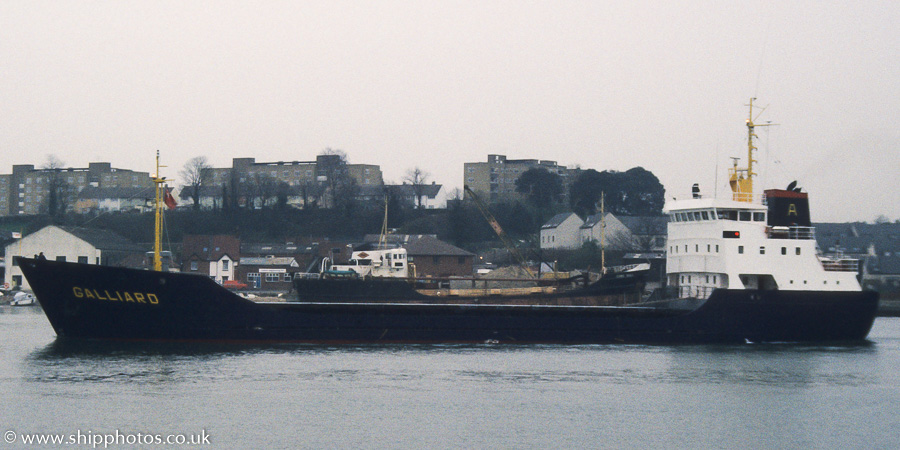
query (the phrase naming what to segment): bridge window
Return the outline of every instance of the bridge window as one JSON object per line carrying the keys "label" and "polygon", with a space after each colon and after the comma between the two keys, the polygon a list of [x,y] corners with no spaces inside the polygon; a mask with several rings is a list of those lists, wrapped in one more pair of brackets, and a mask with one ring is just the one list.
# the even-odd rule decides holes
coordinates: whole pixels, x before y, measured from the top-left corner
{"label": "bridge window", "polygon": [[740,211],[739,214],[739,220],[742,221],[751,221],[751,212],[749,211]]}
{"label": "bridge window", "polygon": [[782,247],[781,249],[781,253],[782,255],[786,255],[787,253],[786,247]]}
{"label": "bridge window", "polygon": [[795,250],[795,254],[797,255],[801,255],[801,249],[800,247],[796,247]]}
{"label": "bridge window", "polygon": [[701,213],[703,220],[709,220],[709,216],[707,211],[702,211]]}
{"label": "bridge window", "polygon": [[764,222],[765,220],[765,213],[761,212],[754,212],[753,215],[753,221],[758,222]]}

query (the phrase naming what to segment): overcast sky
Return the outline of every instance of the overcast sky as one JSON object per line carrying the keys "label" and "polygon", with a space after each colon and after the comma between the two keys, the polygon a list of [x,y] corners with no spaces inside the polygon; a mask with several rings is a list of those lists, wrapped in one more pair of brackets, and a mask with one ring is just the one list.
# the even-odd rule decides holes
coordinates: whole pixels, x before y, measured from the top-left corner
{"label": "overcast sky", "polygon": [[0,173],[11,173],[12,164],[44,164],[51,153],[70,166],[83,167],[92,161],[109,161],[116,167],[152,172],[157,148],[168,167],[162,174],[174,179],[188,158],[205,155],[215,167],[230,167],[232,157],[254,157],[259,161],[313,160],[326,147],[345,150],[351,163],[380,164],[387,182],[400,182],[406,171],[417,165],[450,189],[462,187],[464,162],[485,161],[488,154],[550,160],[600,170],[625,170],[639,165],[658,175],[670,198],[689,196],[691,183],[699,182],[705,193],[722,192],[730,156],[746,157],[746,105],[751,96],[767,108],[757,121],[779,124],[759,131],[763,185],[783,187],[795,178],[811,195],[813,221],[870,221],[879,215],[900,219],[897,183],[900,167],[900,37],[900,3],[888,1],[835,2],[633,1],[246,1],[0,1]]}

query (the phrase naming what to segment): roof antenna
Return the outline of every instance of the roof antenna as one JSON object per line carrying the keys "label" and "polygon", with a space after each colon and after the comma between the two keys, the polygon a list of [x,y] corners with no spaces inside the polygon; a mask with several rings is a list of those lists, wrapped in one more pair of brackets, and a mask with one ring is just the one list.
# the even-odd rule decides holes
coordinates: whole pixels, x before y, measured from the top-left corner
{"label": "roof antenna", "polygon": [[759,91],[759,87],[761,76],[762,67],[764,62],[766,49],[769,35],[769,31],[771,27],[771,16],[767,22],[766,31],[764,35],[764,40],[760,56],[760,61],[759,63],[757,77],[754,95],[754,97],[758,97]]}

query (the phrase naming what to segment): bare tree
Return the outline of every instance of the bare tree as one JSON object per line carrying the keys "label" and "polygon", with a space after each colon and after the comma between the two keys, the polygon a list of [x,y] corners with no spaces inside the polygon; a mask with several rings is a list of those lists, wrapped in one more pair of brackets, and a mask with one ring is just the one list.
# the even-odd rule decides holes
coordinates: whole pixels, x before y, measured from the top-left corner
{"label": "bare tree", "polygon": [[193,210],[200,210],[200,202],[201,188],[210,180],[212,173],[212,167],[208,162],[206,156],[197,156],[186,162],[180,174],[185,185],[191,188],[191,195],[193,202]]}
{"label": "bare tree", "polygon": [[303,198],[303,208],[306,209],[310,208],[314,209],[319,206],[319,199],[323,196],[324,186],[313,180],[306,180],[301,187],[301,195]]}
{"label": "bare tree", "polygon": [[47,160],[41,168],[48,174],[48,182],[46,208],[48,215],[57,219],[61,219],[68,209],[69,201],[69,186],[61,172],[66,164],[54,155],[47,155]]}
{"label": "bare tree", "polygon": [[346,152],[340,149],[334,149],[327,146],[321,153],[321,155],[335,155],[340,157],[340,160],[347,164],[348,158]]}
{"label": "bare tree", "polygon": [[463,201],[465,197],[465,194],[463,190],[459,188],[455,188],[449,193],[448,200],[461,201]]}
{"label": "bare tree", "polygon": [[270,199],[276,196],[277,190],[277,180],[274,178],[264,173],[258,172],[252,175],[252,191],[254,198],[254,205],[263,210],[268,204]]}
{"label": "bare tree", "polygon": [[292,186],[286,182],[282,181],[276,181],[275,193],[276,199],[276,207],[281,210],[287,209],[291,195],[295,192]]}
{"label": "bare tree", "polygon": [[402,181],[411,185],[415,196],[416,209],[422,209],[422,198],[425,193],[425,187],[430,175],[429,173],[424,171],[418,167],[407,170],[406,174],[403,178]]}
{"label": "bare tree", "polygon": [[327,148],[317,157],[317,177],[324,180],[325,189],[321,193],[319,204],[327,207],[343,209],[349,211],[354,208],[359,190],[356,180],[349,174],[347,155],[343,150]]}

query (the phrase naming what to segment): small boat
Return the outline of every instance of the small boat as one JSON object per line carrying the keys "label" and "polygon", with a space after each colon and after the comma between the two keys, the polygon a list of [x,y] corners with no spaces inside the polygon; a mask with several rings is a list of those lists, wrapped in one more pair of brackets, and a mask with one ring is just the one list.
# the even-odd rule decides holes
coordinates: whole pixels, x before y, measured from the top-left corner
{"label": "small boat", "polygon": [[10,306],[29,306],[35,304],[35,296],[32,294],[24,292],[18,292],[13,296],[13,300],[10,301]]}
{"label": "small boat", "polygon": [[17,261],[56,333],[60,338],[172,341],[362,343],[390,342],[415,343],[634,343],[857,342],[865,340],[874,322],[879,294],[859,287],[856,262],[824,258],[818,251],[809,219],[807,195],[794,189],[770,190],[759,196],[753,191],[754,129],[751,100],[748,127],[748,166],[738,169],[736,162],[731,175],[732,197],[727,199],[704,198],[697,189],[689,199],[672,202],[665,207],[669,217],[666,285],[647,298],[629,299],[641,281],[642,270],[615,272],[594,282],[567,282],[544,287],[538,280],[526,290],[501,292],[477,285],[453,293],[452,286],[429,287],[410,275],[403,251],[366,255],[358,254],[349,265],[325,265],[316,273],[295,280],[296,301],[255,302],[238,295],[204,276],[182,273],[141,270],[24,258]]}

